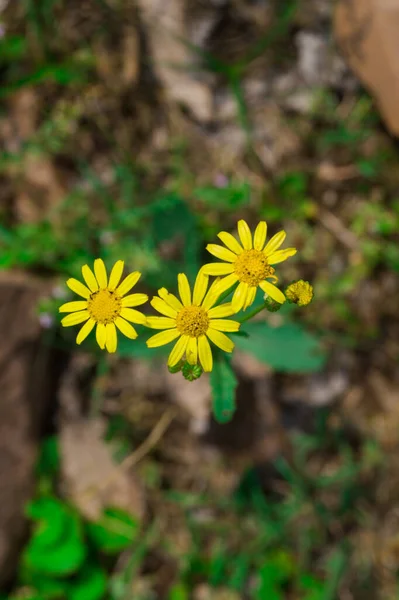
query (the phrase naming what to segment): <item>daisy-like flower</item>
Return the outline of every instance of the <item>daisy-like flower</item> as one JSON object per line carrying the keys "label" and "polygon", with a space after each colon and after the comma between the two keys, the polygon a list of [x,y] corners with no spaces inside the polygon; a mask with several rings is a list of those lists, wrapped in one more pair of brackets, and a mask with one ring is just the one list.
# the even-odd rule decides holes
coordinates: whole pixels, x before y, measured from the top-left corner
{"label": "daisy-like flower", "polygon": [[[208,263],[202,269],[206,275],[224,276],[218,284],[218,293],[222,293],[238,282],[231,303],[235,313],[247,308],[254,302],[258,286],[273,299],[280,303],[285,303],[285,296],[273,283],[279,281],[272,266],[289,258],[297,252],[296,248],[279,249],[286,236],[285,231],[281,231],[274,235],[266,245],[267,225],[265,221],[261,221],[256,228],[253,238],[249,227],[245,220],[240,220],[237,227],[241,245],[231,233],[221,232],[217,235],[226,247],[215,244],[208,244],[207,249],[212,255],[225,261],[224,263]],[[272,283],[266,279],[272,279]]]}
{"label": "daisy-like flower", "polygon": [[201,272],[197,276],[192,294],[188,280],[185,274],[178,274],[178,287],[181,301],[174,295],[169,293],[164,287],[158,290],[159,297],[155,296],[151,301],[151,305],[164,316],[160,317],[147,317],[147,324],[150,328],[166,330],[151,337],[147,342],[149,348],[161,346],[178,339],[171,352],[168,359],[168,364],[171,368],[178,363],[185,353],[187,362],[192,365],[200,364],[205,372],[212,371],[213,362],[212,353],[208,338],[217,346],[227,352],[232,352],[235,344],[222,332],[235,332],[239,330],[240,323],[222,317],[230,316],[234,313],[231,304],[227,303],[214,307],[220,294],[215,292],[217,281],[207,291],[209,278]]}
{"label": "daisy-like flower", "polygon": [[58,310],[62,313],[67,312],[71,313],[62,319],[61,324],[66,327],[86,322],[77,335],[76,341],[79,345],[89,334],[96,325],[96,339],[101,349],[106,348],[109,353],[115,352],[117,347],[117,329],[130,339],[135,339],[138,335],[136,331],[128,321],[139,324],[146,324],[146,317],[142,313],[132,308],[143,304],[148,300],[148,295],[141,293],[137,293],[126,296],[140,278],[141,273],[137,271],[130,274],[120,283],[125,263],[121,260],[116,262],[108,279],[105,265],[102,259],[95,259],[94,264],[94,273],[87,264],[82,267],[82,275],[86,285],[73,278],[68,279],[67,286],[73,291],[84,299],[63,304]]}

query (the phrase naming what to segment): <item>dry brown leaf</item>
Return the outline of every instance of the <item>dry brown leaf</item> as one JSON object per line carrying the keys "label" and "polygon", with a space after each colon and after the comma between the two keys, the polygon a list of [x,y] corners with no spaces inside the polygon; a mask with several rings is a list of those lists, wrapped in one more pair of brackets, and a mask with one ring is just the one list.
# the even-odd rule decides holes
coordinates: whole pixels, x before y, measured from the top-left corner
{"label": "dry brown leaf", "polygon": [[335,32],[338,42],[350,65],[358,76],[370,89],[376,98],[383,116],[389,128],[394,134],[399,135],[399,114],[397,108],[399,101],[399,64],[398,60],[399,50],[399,2],[395,0],[339,0],[335,16]]}
{"label": "dry brown leaf", "polygon": [[60,433],[60,443],[62,462],[62,472],[65,480],[66,492],[72,502],[87,518],[95,520],[99,519],[105,507],[116,507],[131,513],[140,518],[144,515],[144,499],[142,490],[136,477],[130,472],[122,468],[113,460],[110,446],[103,441],[103,424],[99,421],[80,420],[64,424]]}

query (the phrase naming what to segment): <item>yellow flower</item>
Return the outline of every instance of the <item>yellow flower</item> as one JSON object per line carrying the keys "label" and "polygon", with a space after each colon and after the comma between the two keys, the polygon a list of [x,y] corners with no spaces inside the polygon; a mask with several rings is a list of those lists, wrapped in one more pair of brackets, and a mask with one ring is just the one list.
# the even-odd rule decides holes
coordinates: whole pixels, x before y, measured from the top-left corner
{"label": "yellow flower", "polygon": [[201,268],[206,275],[225,276],[218,284],[217,291],[221,294],[236,283],[239,282],[232,299],[231,304],[235,312],[248,308],[254,301],[258,286],[273,299],[280,303],[285,303],[285,296],[278,288],[266,279],[271,279],[275,284],[278,280],[275,274],[275,270],[272,266],[285,260],[294,255],[297,250],[293,248],[278,250],[286,236],[285,231],[281,231],[274,235],[265,246],[267,231],[267,225],[265,221],[261,221],[256,228],[253,238],[248,225],[244,220],[239,220],[238,225],[238,234],[242,245],[229,233],[221,231],[218,235],[227,248],[214,244],[208,244],[207,249],[210,253],[227,262],[223,263],[210,263]]}
{"label": "yellow flower", "polygon": [[200,364],[205,371],[211,371],[213,364],[212,353],[208,338],[217,346],[227,352],[232,352],[234,344],[223,332],[237,332],[241,323],[222,318],[233,315],[234,311],[229,303],[214,307],[220,294],[214,292],[218,282],[215,281],[207,292],[209,278],[200,271],[197,276],[192,295],[186,275],[182,273],[178,275],[178,287],[181,301],[164,288],[158,290],[159,297],[155,296],[150,303],[163,317],[147,317],[147,324],[150,328],[167,330],[150,337],[146,345],[151,348],[161,346],[178,339],[169,356],[168,364],[171,368],[178,363],[185,353],[187,362],[192,365]]}
{"label": "yellow flower", "polygon": [[131,273],[120,284],[124,263],[121,259],[114,264],[108,281],[106,268],[102,259],[95,259],[94,264],[94,273],[87,264],[82,267],[82,274],[86,285],[75,279],[71,278],[66,282],[69,288],[85,300],[69,302],[60,307],[58,311],[72,313],[62,319],[61,324],[66,327],[86,322],[77,335],[76,341],[79,345],[88,335],[97,324],[96,339],[101,349],[105,348],[111,353],[116,351],[117,345],[117,328],[126,336],[131,339],[135,339],[138,334],[129,321],[140,324],[146,324],[146,317],[140,312],[131,308],[145,303],[148,299],[147,294],[138,293],[124,296],[136,284],[141,275],[138,271]]}
{"label": "yellow flower", "polygon": [[299,306],[306,306],[312,301],[314,293],[313,292],[313,286],[308,282],[303,280],[299,280],[292,283],[287,287],[285,291],[286,297],[290,303],[295,303]]}

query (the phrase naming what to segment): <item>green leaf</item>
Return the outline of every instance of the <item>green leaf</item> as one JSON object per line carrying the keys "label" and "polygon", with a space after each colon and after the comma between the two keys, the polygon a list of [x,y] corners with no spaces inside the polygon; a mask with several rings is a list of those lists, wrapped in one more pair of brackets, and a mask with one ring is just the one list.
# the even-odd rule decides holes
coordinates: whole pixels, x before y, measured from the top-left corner
{"label": "green leaf", "polygon": [[213,403],[213,414],[216,421],[220,423],[226,423],[231,420],[235,411],[235,390],[237,386],[237,379],[229,361],[223,353],[219,352],[215,352],[213,369],[210,375],[210,381],[212,389]]}
{"label": "green leaf", "polygon": [[42,442],[41,451],[37,465],[36,470],[38,476],[55,476],[59,470],[60,460],[58,442],[57,436],[49,436]]}
{"label": "green leaf", "polygon": [[23,58],[26,53],[27,49],[27,40],[24,36],[14,35],[6,35],[0,42],[0,56],[2,61],[14,61]]}
{"label": "green leaf", "polygon": [[54,498],[42,498],[30,504],[27,510],[28,514],[37,524],[32,536],[25,549],[23,556],[23,569],[27,574],[31,571],[54,577],[62,577],[75,573],[84,561],[86,551],[81,529],[81,524],[77,515],[65,505]]}
{"label": "green leaf", "polygon": [[325,363],[326,356],[321,347],[319,338],[308,332],[300,325],[292,323],[286,323],[275,328],[266,322],[254,322],[245,324],[242,329],[249,334],[249,338],[241,337],[236,337],[236,347],[252,355],[262,362],[266,363],[277,371],[294,372],[306,372],[319,371]]}
{"label": "green leaf", "polygon": [[129,514],[117,508],[107,508],[104,512],[102,519],[96,523],[91,523],[87,524],[88,536],[99,550],[107,554],[113,554],[118,553],[130,546],[137,537],[139,530],[138,522]]}
{"label": "green leaf", "polygon": [[168,600],[189,600],[189,592],[185,584],[179,582],[173,585],[168,594]]}
{"label": "green leaf", "polygon": [[[153,202],[152,227],[151,237],[157,244],[177,238],[181,238],[182,244],[182,255],[183,261],[176,261],[170,260],[164,265],[163,280],[163,286],[168,287],[176,284],[176,278],[178,273],[184,270],[190,279],[194,279],[199,269],[199,259],[201,244],[201,239],[196,217],[185,202],[177,195],[173,193],[165,193]],[[156,273],[156,283],[159,288],[159,273]],[[148,281],[152,283],[150,276]]]}
{"label": "green leaf", "polygon": [[46,598],[46,600],[56,600],[65,598],[65,590],[66,586],[64,580],[52,578],[36,573],[30,572],[29,574],[25,574],[24,582],[35,590],[42,598]]}
{"label": "green leaf", "polygon": [[107,579],[106,574],[102,568],[98,565],[88,563],[83,565],[81,571],[71,584],[68,594],[68,600],[101,600],[105,595],[107,587]]}
{"label": "green leaf", "polygon": [[45,548],[57,543],[63,535],[68,526],[69,520],[68,515],[63,504],[54,498],[48,497],[44,497],[33,501],[27,505],[26,510],[27,515],[36,522],[32,538],[36,547],[42,546]]}
{"label": "green leaf", "polygon": [[227,182],[226,187],[208,186],[200,187],[194,190],[195,197],[207,204],[213,207],[225,208],[228,209],[241,207],[249,203],[250,195],[250,185],[246,182],[233,183]]}
{"label": "green leaf", "polygon": [[258,584],[254,598],[257,600],[262,600],[266,598],[269,600],[282,600],[284,596],[281,588],[291,577],[293,569],[293,560],[290,554],[283,550],[280,550],[270,556],[264,564],[260,567],[258,574]]}

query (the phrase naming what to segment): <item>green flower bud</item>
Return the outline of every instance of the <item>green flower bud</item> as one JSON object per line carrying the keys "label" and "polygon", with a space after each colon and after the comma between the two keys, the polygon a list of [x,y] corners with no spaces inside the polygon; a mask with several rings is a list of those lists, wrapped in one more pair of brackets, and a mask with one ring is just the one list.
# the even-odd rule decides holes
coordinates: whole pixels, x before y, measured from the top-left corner
{"label": "green flower bud", "polygon": [[202,375],[203,371],[202,367],[199,365],[191,365],[186,361],[183,366],[182,369],[182,373],[184,378],[189,381],[192,381],[197,379]]}

